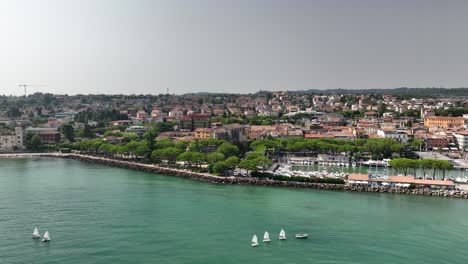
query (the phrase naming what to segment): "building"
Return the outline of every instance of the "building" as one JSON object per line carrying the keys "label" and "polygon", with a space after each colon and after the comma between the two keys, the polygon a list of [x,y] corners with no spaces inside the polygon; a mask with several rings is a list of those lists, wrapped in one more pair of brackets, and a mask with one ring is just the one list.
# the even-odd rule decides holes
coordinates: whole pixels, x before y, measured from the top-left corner
{"label": "building", "polygon": [[55,128],[42,128],[28,127],[30,128],[26,128],[26,134],[31,134],[38,135],[42,142],[45,143],[51,143],[51,144],[60,142],[61,136],[61,135],[59,131]]}
{"label": "building", "polygon": [[24,136],[23,129],[20,127],[15,127],[15,128],[11,130],[9,129],[5,129],[1,131],[0,132],[0,152],[14,151],[21,150],[24,148]]}
{"label": "building", "polygon": [[404,131],[386,130],[378,130],[377,133],[378,136],[382,138],[390,138],[395,140],[399,142],[404,144],[407,143],[409,139],[408,134]]}
{"label": "building", "polygon": [[426,133],[422,133],[422,134],[416,136],[419,138],[425,141],[425,148],[428,150],[434,150],[446,148],[449,146],[449,140],[447,136],[445,135],[430,134]]}
{"label": "building", "polygon": [[212,129],[210,128],[199,128],[195,129],[195,137],[198,139],[206,139],[211,137]]}
{"label": "building", "polygon": [[429,127],[435,126],[436,127],[449,128],[459,126],[463,126],[465,121],[466,120],[462,117],[458,117],[438,116],[430,116],[424,118],[424,126]]}
{"label": "building", "polygon": [[348,175],[348,183],[350,184],[365,185],[375,187],[379,186],[396,187],[408,187],[412,184],[418,188],[443,189],[454,189],[455,185],[453,181],[449,180],[441,180],[419,179],[414,179],[413,177],[405,176],[386,176],[378,175],[376,176],[372,175],[352,173]]}
{"label": "building", "polygon": [[456,142],[458,145],[460,150],[464,150],[468,151],[468,131],[465,131],[461,132],[453,133],[454,139],[455,137]]}
{"label": "building", "polygon": [[148,128],[143,126],[131,126],[127,128],[126,127],[125,132],[131,133],[135,133],[139,136],[142,136],[147,130],[148,132]]}
{"label": "building", "polygon": [[182,131],[194,131],[199,128],[210,128],[211,123],[210,122],[210,115],[206,114],[192,114],[181,117],[179,121],[179,129]]}

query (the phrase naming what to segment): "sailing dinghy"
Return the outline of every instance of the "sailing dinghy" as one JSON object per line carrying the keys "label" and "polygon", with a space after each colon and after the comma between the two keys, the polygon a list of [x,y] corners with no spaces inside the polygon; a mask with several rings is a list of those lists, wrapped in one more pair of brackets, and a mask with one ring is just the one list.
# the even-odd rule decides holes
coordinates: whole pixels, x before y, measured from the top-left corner
{"label": "sailing dinghy", "polygon": [[39,230],[38,230],[36,226],[32,235],[33,240],[34,239],[36,239],[40,238]]}
{"label": "sailing dinghy", "polygon": [[256,235],[254,235],[252,239],[252,245],[251,243],[252,247],[254,247],[258,246],[258,240]]}
{"label": "sailing dinghy", "polygon": [[279,236],[279,240],[286,240],[286,235],[284,230],[283,228],[280,232]]}
{"label": "sailing dinghy", "polygon": [[270,242],[271,241],[269,237],[269,233],[266,231],[265,231],[263,239],[263,242]]}
{"label": "sailing dinghy", "polygon": [[40,241],[45,242],[49,242],[51,240],[50,237],[49,233],[47,230],[44,235],[42,240]]}

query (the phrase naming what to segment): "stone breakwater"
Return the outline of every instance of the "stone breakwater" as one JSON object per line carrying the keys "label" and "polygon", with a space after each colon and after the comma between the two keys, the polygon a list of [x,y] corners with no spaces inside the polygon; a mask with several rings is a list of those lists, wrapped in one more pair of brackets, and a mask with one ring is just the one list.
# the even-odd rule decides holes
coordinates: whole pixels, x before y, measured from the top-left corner
{"label": "stone breakwater", "polygon": [[57,155],[49,155],[53,157],[69,158],[86,162],[147,172],[149,173],[160,174],[190,179],[217,184],[234,184],[279,187],[302,188],[307,188],[323,190],[348,191],[361,192],[386,193],[444,197],[468,199],[468,192],[456,190],[438,190],[422,189],[394,188],[381,186],[377,187],[359,186],[340,184],[312,183],[308,183],[288,181],[282,181],[244,177],[222,177],[216,176],[206,173],[201,173],[180,169],[163,167],[155,165],[145,164],[120,160],[92,156],[75,154],[67,154]]}

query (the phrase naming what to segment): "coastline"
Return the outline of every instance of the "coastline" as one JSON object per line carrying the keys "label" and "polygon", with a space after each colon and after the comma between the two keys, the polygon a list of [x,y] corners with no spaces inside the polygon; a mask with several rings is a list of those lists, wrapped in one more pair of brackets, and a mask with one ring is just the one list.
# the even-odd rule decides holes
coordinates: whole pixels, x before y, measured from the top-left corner
{"label": "coastline", "polygon": [[4,153],[0,154],[0,158],[16,158],[47,157],[72,159],[90,163],[109,166],[141,171],[156,174],[160,174],[177,177],[184,178],[216,184],[232,184],[261,186],[278,187],[301,188],[305,188],[322,190],[341,191],[363,192],[384,193],[430,196],[468,199],[468,192],[457,190],[439,190],[421,189],[393,188],[384,187],[352,186],[344,184],[312,183],[285,181],[281,181],[248,177],[240,177],[232,176],[222,177],[213,175],[206,173],[199,173],[184,169],[171,168],[154,165],[114,159],[87,155],[68,153],[62,153],[54,152],[52,153]]}

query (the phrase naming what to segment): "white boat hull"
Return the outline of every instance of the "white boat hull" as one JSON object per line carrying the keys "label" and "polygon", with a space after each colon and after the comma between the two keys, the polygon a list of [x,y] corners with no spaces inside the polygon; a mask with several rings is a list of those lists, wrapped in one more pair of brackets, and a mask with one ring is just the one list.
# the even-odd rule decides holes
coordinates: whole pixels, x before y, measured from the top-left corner
{"label": "white boat hull", "polygon": [[268,239],[264,239],[263,242],[270,242],[272,240]]}
{"label": "white boat hull", "polygon": [[286,237],[279,237],[279,240],[286,240]]}
{"label": "white boat hull", "polygon": [[251,243],[252,247],[257,247],[258,245],[258,243],[252,243],[252,245]]}
{"label": "white boat hull", "polygon": [[43,239],[40,241],[45,242],[49,242],[51,240],[49,239]]}
{"label": "white boat hull", "polygon": [[42,236],[38,235],[34,235],[33,234],[32,239],[38,239]]}
{"label": "white boat hull", "polygon": [[308,237],[308,234],[297,234],[296,233],[295,238],[300,239],[304,239]]}

